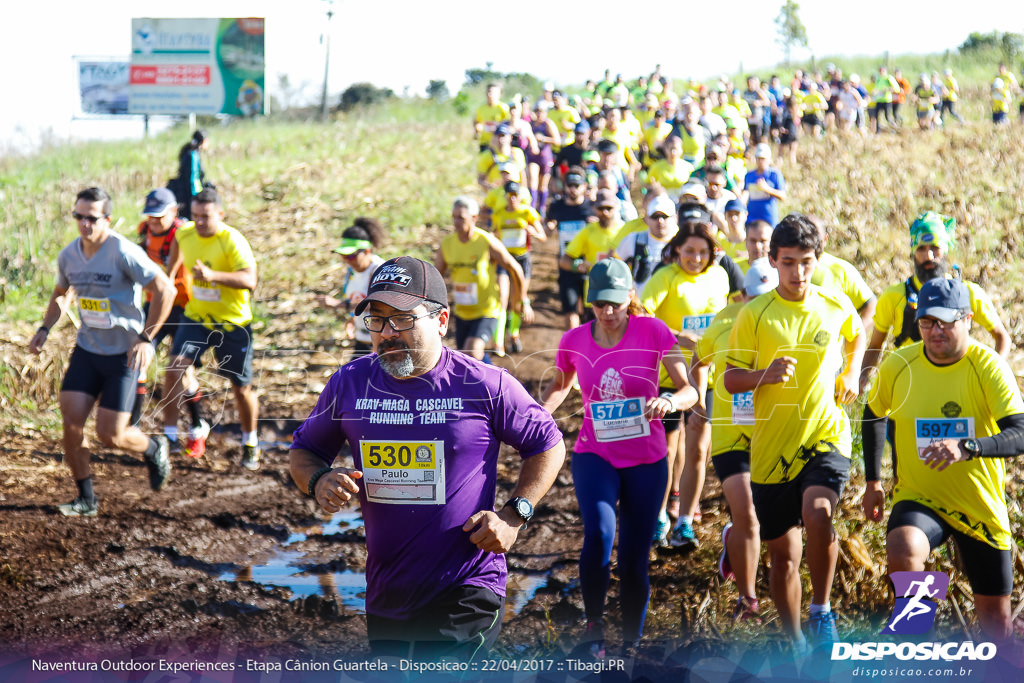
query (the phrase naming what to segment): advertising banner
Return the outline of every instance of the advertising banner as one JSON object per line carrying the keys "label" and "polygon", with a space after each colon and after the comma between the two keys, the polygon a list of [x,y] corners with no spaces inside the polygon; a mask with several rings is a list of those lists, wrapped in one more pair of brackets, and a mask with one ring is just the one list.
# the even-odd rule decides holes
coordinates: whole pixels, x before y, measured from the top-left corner
{"label": "advertising banner", "polygon": [[108,60],[76,58],[81,112],[88,115],[129,115],[129,81],[130,63],[125,60]]}
{"label": "advertising banner", "polygon": [[129,112],[137,114],[225,114],[243,116],[253,116],[264,112],[264,18],[202,19],[169,19],[133,18],[132,23],[132,54],[131,58]]}

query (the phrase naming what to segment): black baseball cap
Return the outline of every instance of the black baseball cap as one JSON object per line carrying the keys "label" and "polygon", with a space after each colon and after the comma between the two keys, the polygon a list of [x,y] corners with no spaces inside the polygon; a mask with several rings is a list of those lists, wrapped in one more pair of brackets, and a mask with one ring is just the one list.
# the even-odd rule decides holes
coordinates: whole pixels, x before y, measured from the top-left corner
{"label": "black baseball cap", "polygon": [[401,311],[408,311],[425,302],[434,302],[447,308],[448,301],[447,289],[443,278],[433,264],[414,257],[403,256],[386,261],[375,270],[371,278],[367,296],[355,308],[355,314],[359,316],[371,301],[378,301]]}

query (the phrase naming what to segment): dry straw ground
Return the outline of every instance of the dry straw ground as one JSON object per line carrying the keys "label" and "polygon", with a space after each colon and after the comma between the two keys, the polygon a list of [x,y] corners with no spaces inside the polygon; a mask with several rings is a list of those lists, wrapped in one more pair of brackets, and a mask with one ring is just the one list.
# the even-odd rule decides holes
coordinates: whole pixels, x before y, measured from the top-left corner
{"label": "dry straw ground", "polygon": [[[266,418],[301,417],[308,410],[339,352],[335,316],[313,310],[313,296],[336,287],[338,262],[330,252],[341,230],[357,215],[377,215],[393,232],[387,253],[427,256],[443,234],[449,203],[454,195],[473,191],[474,146],[465,123],[445,120],[415,122],[401,116],[353,118],[326,125],[251,125],[214,131],[206,168],[227,199],[228,221],[244,229],[261,263],[256,329],[259,347],[267,352],[262,370]],[[924,133],[911,129],[864,139],[856,135],[801,141],[799,167],[783,167],[790,191],[782,210],[817,214],[833,228],[828,249],[858,266],[877,293],[911,272],[907,225],[921,211],[934,210],[954,216],[959,224],[953,259],[992,295],[1015,342],[1010,364],[1018,374],[1024,370],[1024,354],[1015,346],[1024,340],[1024,262],[1018,251],[1024,225],[1024,198],[1018,174],[1024,163],[1023,128],[1015,124],[998,129],[980,123]],[[37,177],[37,181],[7,184],[8,207],[3,259],[3,294],[11,305],[0,326],[0,441],[10,444],[16,437],[54,441],[59,433],[55,396],[73,329],[65,320],[42,357],[29,357],[24,347],[36,326],[53,279],[55,252],[74,235],[64,217],[78,188],[89,183],[114,189],[125,234],[137,220],[136,207],[150,187],[164,183],[167,164],[153,161],[172,159],[176,139],[170,137],[139,145],[85,146],[48,162],[6,161],[0,167],[5,177]],[[656,562],[650,631],[690,630],[715,636],[727,628],[731,610],[725,591],[712,591],[718,546],[710,535],[694,557]],[[862,526],[858,502],[864,479],[856,475],[839,514],[841,556],[834,597],[852,626],[868,628],[887,613],[892,599],[884,577],[884,548],[880,528]],[[962,576],[954,572],[953,599],[943,607],[948,624],[970,624],[970,592]],[[1021,529],[1020,464],[1011,464],[1008,496],[1014,528]],[[658,577],[687,572],[682,614],[677,596],[663,591],[662,582],[678,591],[680,579],[659,581]],[[708,514],[724,514],[709,476]],[[308,354],[318,351],[303,368],[287,361],[289,354]],[[945,552],[936,555],[936,567],[952,571],[954,559]],[[4,486],[25,483],[22,475],[11,471]],[[1024,575],[1024,562],[1018,552],[1015,561],[1017,576]],[[1015,612],[1023,602],[1019,586],[1012,597]],[[53,477],[51,471],[24,475]]]}

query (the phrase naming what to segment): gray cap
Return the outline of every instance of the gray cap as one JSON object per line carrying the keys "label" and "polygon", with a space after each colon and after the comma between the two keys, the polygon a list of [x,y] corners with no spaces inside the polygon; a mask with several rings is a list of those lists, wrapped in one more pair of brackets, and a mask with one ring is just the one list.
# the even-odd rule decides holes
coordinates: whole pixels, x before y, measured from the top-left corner
{"label": "gray cap", "polygon": [[629,266],[622,260],[615,258],[607,258],[600,261],[592,267],[589,273],[589,282],[587,302],[606,301],[616,304],[624,304],[629,298],[629,293],[633,286],[633,282]]}

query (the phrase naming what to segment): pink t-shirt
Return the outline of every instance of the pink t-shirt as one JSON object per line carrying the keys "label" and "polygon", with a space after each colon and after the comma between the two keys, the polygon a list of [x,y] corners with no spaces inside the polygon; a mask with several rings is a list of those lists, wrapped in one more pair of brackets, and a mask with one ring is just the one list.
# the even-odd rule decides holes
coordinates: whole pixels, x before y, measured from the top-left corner
{"label": "pink t-shirt", "polygon": [[592,322],[569,331],[562,336],[556,358],[556,367],[563,372],[576,371],[583,395],[584,419],[574,450],[596,454],[617,469],[656,462],[666,456],[667,450],[664,428],[659,418],[649,422],[643,417],[647,401],[659,394],[659,372],[661,361],[665,354],[676,346],[676,339],[665,323],[654,317],[630,316],[625,334],[616,346],[606,349],[595,343],[592,334]]}

